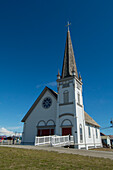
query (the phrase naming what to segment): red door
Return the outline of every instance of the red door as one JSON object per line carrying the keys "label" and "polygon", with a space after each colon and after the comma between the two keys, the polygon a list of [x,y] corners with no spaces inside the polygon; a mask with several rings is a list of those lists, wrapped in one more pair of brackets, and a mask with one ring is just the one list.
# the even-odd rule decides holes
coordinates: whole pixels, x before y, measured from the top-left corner
{"label": "red door", "polygon": [[62,128],[62,136],[69,135],[69,134],[72,135],[72,134],[71,130],[72,132],[71,128]]}
{"label": "red door", "polygon": [[39,128],[37,136],[41,136],[41,130]]}
{"label": "red door", "polygon": [[36,136],[45,136],[54,135],[54,129],[38,129],[38,135]]}
{"label": "red door", "polygon": [[49,131],[51,130],[47,129],[43,129],[42,132],[42,136],[48,136],[49,135]]}
{"label": "red door", "polygon": [[51,135],[54,135],[54,129],[51,129]]}

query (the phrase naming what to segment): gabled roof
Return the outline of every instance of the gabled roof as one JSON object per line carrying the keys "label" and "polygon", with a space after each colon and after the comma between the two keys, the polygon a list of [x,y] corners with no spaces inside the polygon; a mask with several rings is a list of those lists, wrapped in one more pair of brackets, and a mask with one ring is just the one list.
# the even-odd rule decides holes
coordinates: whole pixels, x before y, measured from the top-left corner
{"label": "gabled roof", "polygon": [[99,127],[101,126],[97,124],[96,121],[89,116],[88,113],[87,114],[84,110],[85,120],[85,122],[92,125]]}
{"label": "gabled roof", "polygon": [[21,122],[25,122],[28,117],[36,106],[43,96],[47,90],[50,91],[51,94],[56,98],[57,98],[57,93],[51,89],[46,86],[39,96],[33,104],[24,117],[21,121]]}
{"label": "gabled roof", "polygon": [[68,29],[67,35],[66,44],[65,48],[64,57],[62,71],[62,78],[63,78],[67,77],[72,76],[72,72],[75,71],[75,75],[76,75],[78,79],[78,74],[75,60],[73,48],[70,34],[70,32]]}
{"label": "gabled roof", "polygon": [[100,132],[101,137],[102,136],[106,136],[104,133]]}
{"label": "gabled roof", "polygon": [[[57,93],[51,89],[46,86],[39,96],[28,111],[24,117],[21,121],[21,122],[25,122],[28,117],[36,106],[43,96],[47,90],[51,92],[50,93],[57,99],[57,97],[58,93]],[[99,127],[101,127],[93,120],[95,119],[93,119],[84,111],[85,118],[85,122],[96,126]]]}
{"label": "gabled roof", "polygon": [[113,139],[113,135],[107,135],[111,138],[109,139]]}

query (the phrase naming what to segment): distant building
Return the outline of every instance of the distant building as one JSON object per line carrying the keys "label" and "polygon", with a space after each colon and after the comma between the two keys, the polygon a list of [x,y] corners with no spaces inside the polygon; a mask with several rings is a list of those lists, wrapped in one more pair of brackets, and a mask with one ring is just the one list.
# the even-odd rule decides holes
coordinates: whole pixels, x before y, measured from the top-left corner
{"label": "distant building", "polygon": [[110,137],[109,136],[104,134],[105,133],[100,133],[103,146],[104,147],[110,147],[111,146]]}
{"label": "distant building", "polygon": [[113,135],[109,135],[111,144],[112,147],[113,145]]}
{"label": "distant building", "polygon": [[64,58],[62,70],[62,75],[58,71],[57,80],[57,88],[58,92],[57,93],[51,89],[47,87],[44,88],[44,89],[22,120],[22,122],[24,122],[22,141],[23,144],[34,144],[35,140],[35,136],[39,136],[58,135],[73,135],[75,144],[77,144],[78,149],[92,147],[100,147],[101,145],[100,131],[100,127],[84,110],[83,100],[82,93],[82,79],[80,74],[78,75],[75,59],[71,40],[70,33],[69,29],[68,29],[65,49],[64,56]]}

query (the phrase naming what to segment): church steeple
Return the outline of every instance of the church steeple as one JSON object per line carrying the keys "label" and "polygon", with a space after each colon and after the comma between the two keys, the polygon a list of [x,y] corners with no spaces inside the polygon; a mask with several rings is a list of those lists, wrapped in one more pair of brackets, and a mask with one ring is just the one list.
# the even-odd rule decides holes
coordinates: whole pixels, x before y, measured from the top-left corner
{"label": "church steeple", "polygon": [[69,28],[68,26],[67,36],[65,49],[64,56],[63,64],[62,71],[62,78],[69,77],[73,75],[73,68],[75,70],[75,74],[78,79],[78,75],[75,59],[73,49],[71,38]]}

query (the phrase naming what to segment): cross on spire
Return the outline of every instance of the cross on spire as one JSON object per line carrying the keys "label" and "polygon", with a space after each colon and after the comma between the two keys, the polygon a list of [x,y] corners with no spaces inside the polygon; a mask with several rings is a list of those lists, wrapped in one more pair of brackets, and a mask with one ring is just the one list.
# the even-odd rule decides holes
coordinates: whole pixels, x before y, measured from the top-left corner
{"label": "cross on spire", "polygon": [[70,24],[68,20],[66,27],[68,27],[68,32],[69,30],[69,25],[71,25],[71,22]]}

